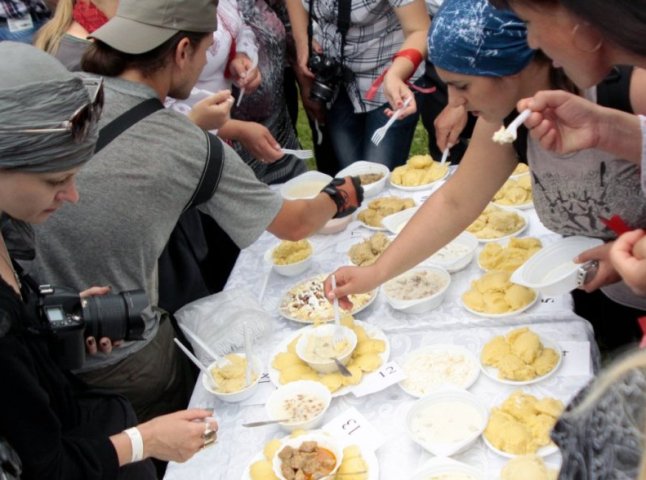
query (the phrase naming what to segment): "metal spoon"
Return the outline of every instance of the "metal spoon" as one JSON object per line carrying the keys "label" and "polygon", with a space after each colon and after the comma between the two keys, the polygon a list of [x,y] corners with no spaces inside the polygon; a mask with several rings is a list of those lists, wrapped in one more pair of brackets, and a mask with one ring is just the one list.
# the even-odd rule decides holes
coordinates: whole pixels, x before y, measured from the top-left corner
{"label": "metal spoon", "polygon": [[280,423],[288,422],[292,418],[288,418],[284,419],[279,419],[253,422],[242,424],[243,427],[256,427],[273,424]]}
{"label": "metal spoon", "polygon": [[330,357],[331,360],[333,360],[337,368],[341,374],[342,376],[351,377],[352,375],[351,371],[342,363],[335,357]]}

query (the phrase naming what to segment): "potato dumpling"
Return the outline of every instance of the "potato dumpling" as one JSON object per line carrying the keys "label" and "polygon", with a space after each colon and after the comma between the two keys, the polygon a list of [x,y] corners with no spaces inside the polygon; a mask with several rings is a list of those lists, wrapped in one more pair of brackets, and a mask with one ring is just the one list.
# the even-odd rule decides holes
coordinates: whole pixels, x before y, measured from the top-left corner
{"label": "potato dumpling", "polygon": [[391,175],[391,180],[394,184],[406,187],[412,187],[429,184],[445,176],[448,171],[448,164],[441,164],[433,160],[430,155],[415,155],[408,159],[405,165],[399,166],[394,169]]}
{"label": "potato dumpling", "polygon": [[479,278],[471,282],[471,288],[462,295],[462,301],[470,309],[487,314],[500,314],[507,313],[519,310],[533,302],[537,295],[535,291],[526,287],[510,283],[510,272],[488,272]]}
{"label": "potato dumpling", "polygon": [[272,462],[266,459],[264,459],[253,463],[250,467],[250,476],[252,480],[278,480],[278,478],[274,475],[273,471]]}

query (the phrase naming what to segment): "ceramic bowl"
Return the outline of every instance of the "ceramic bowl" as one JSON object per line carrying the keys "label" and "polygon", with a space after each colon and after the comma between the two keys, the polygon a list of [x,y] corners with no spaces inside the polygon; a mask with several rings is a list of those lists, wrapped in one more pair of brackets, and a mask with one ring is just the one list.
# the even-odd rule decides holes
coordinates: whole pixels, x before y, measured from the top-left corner
{"label": "ceramic bowl", "polygon": [[390,173],[390,171],[387,166],[378,163],[360,160],[353,163],[336,174],[337,178],[348,176],[358,176],[362,174],[377,173],[383,174],[383,177],[375,182],[363,185],[364,194],[364,198],[371,198],[383,191]]}
{"label": "ceramic bowl", "polygon": [[[279,423],[280,426],[289,431],[300,430],[310,430],[318,427],[321,423],[325,413],[329,407],[332,397],[329,389],[319,382],[307,380],[300,380],[283,385],[274,391],[267,400],[265,407],[269,418],[274,419],[287,418],[284,406],[286,401],[294,405],[298,405],[294,408],[301,413],[302,419]],[[320,402],[322,408],[317,414],[309,414],[307,411],[307,406],[302,403],[308,399],[313,398]]]}
{"label": "ceramic bowl", "polygon": [[283,198],[287,200],[308,199],[315,198],[321,191],[332,179],[332,177],[321,172],[313,171],[308,171],[289,180],[280,187],[280,192]]}
{"label": "ceramic bowl", "polygon": [[[399,276],[387,282],[382,288],[387,302],[392,308],[409,313],[415,313],[417,314],[426,312],[438,307],[443,301],[451,281],[451,277],[449,273],[442,268],[433,266],[418,266]],[[439,289],[432,294],[419,298],[407,300],[396,297],[389,293],[390,287],[397,283],[402,279],[422,272],[437,278],[440,284]]]}
{"label": "ceramic bowl", "polygon": [[[325,324],[313,328],[305,332],[300,336],[296,346],[296,352],[299,358],[305,362],[312,368],[318,372],[323,373],[332,373],[338,371],[336,364],[332,359],[322,360],[319,358],[313,358],[307,351],[308,342],[312,336],[325,337],[332,337],[337,327],[333,324]],[[348,348],[341,353],[343,354],[336,357],[343,365],[347,364],[351,357],[352,353],[356,347],[358,339],[354,331],[349,328],[344,326],[339,326],[343,333],[343,337],[348,343]]]}
{"label": "ceramic bowl", "polygon": [[[202,384],[204,388],[216,397],[223,401],[231,403],[240,402],[249,398],[255,393],[262,373],[262,365],[258,357],[252,356],[252,374],[255,374],[255,379],[246,387],[239,391],[228,393],[221,392],[215,389],[214,382],[209,379],[204,373],[201,374],[202,380]],[[222,356],[207,367],[210,372],[213,368],[221,368],[227,364],[228,360]],[[238,353],[237,355],[247,358],[244,353]]]}

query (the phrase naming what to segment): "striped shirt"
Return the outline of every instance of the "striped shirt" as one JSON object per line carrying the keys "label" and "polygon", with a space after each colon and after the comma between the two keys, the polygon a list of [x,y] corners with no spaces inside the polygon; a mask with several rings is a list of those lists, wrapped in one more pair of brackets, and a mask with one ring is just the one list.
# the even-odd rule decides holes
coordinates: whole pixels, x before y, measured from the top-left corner
{"label": "striped shirt", "polygon": [[23,17],[27,13],[39,16],[45,16],[49,14],[49,10],[43,1],[36,0],[26,0],[22,1],[16,0],[0,0],[0,19],[14,19]]}
{"label": "striped shirt", "polygon": [[[364,96],[374,81],[391,63],[392,56],[401,48],[404,41],[403,30],[393,9],[411,4],[413,0],[351,0],[351,24],[347,34],[344,52],[344,64],[354,75],[354,80],[344,85],[356,113],[368,112],[384,104],[387,100],[381,87],[372,100],[366,100]],[[340,60],[341,36],[337,29],[338,0],[313,0],[313,16],[316,20],[314,34],[315,40],[321,45],[325,55]],[[412,79],[416,79],[422,72],[423,63]],[[303,0],[304,8],[309,10],[309,0]]]}

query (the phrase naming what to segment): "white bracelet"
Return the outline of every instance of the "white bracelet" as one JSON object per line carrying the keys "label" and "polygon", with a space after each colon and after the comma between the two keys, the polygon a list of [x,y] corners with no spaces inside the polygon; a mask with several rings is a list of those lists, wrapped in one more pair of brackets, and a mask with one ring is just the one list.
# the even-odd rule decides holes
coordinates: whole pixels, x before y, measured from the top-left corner
{"label": "white bracelet", "polygon": [[129,437],[131,444],[132,449],[132,453],[131,462],[137,462],[143,460],[144,448],[143,439],[140,432],[137,427],[133,427],[123,431]]}

